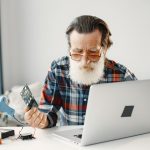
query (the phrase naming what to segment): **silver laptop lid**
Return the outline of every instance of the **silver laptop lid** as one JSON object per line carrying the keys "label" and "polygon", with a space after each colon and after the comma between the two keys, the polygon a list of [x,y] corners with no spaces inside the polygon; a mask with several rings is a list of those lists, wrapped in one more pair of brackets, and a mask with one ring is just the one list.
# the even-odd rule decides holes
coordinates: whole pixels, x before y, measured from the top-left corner
{"label": "silver laptop lid", "polygon": [[140,81],[132,81],[122,82],[103,84],[99,84],[91,86],[89,96],[88,103],[82,136],[81,145],[87,145],[117,139],[136,135],[145,133],[150,132],[150,80],[144,80]]}

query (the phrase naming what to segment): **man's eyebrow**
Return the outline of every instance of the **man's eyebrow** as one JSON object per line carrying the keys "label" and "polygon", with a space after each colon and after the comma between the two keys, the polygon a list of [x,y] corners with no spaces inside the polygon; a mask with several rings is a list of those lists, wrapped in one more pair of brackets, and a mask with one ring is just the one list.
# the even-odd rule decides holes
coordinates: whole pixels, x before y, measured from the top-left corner
{"label": "man's eyebrow", "polygon": [[74,48],[71,50],[82,51],[83,49],[78,48]]}
{"label": "man's eyebrow", "polygon": [[99,49],[100,48],[94,47],[89,49],[89,50],[95,51]]}
{"label": "man's eyebrow", "polygon": [[[95,47],[93,47],[87,50],[91,51],[96,51],[100,48]],[[78,48],[74,48],[70,50],[77,51],[83,51],[83,49]]]}

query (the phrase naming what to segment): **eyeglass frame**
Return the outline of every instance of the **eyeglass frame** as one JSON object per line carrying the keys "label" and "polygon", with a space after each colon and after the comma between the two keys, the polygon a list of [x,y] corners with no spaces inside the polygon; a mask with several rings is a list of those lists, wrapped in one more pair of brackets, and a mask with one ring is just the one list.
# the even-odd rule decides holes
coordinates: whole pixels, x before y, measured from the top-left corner
{"label": "eyeglass frame", "polygon": [[[84,52],[82,54],[76,53],[77,54],[81,56],[79,60],[72,59],[72,55],[70,50],[70,56],[72,60],[74,60],[74,61],[81,61],[83,55],[84,56],[84,54],[83,54]],[[99,50],[99,54],[98,55],[95,55],[95,56],[99,56],[99,59],[97,61],[100,59],[102,51],[103,52],[103,47],[101,46]],[[96,61],[91,60],[88,58],[89,60],[93,62],[96,62]],[[91,56],[87,54],[87,58],[88,56]],[[74,54],[75,54],[75,53]],[[94,55],[93,55],[94,56]]]}

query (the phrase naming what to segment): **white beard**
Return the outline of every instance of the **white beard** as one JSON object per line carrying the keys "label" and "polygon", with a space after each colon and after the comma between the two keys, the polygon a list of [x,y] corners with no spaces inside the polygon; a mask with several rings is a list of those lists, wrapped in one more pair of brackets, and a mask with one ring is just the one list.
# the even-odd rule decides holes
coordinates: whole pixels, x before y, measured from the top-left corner
{"label": "white beard", "polygon": [[105,56],[103,52],[102,53],[99,61],[95,63],[93,62],[88,65],[90,67],[86,68],[84,67],[83,62],[84,61],[75,61],[70,58],[70,77],[72,80],[73,81],[79,84],[90,85],[94,83],[97,83],[102,77],[103,79],[104,72],[104,68]]}

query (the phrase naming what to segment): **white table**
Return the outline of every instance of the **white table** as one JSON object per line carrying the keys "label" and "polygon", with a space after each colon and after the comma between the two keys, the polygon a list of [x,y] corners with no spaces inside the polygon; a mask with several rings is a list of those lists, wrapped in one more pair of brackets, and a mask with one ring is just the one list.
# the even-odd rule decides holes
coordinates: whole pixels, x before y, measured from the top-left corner
{"label": "white table", "polygon": [[[15,140],[16,137],[18,137],[21,127],[6,127],[4,128],[14,129],[15,131],[15,136],[4,139],[3,139],[2,143],[4,144],[0,145],[0,150],[78,150],[76,149],[85,150],[136,150],[149,150],[150,148],[150,134],[146,134],[123,139],[119,140],[112,141],[94,145],[84,147],[80,147],[75,145],[68,142],[65,142],[61,140],[53,135],[51,134],[55,131],[62,130],[70,128],[75,128],[75,126],[68,126],[66,127],[56,127],[48,129],[36,129],[35,135],[36,139],[28,140],[20,140],[22,139]],[[30,127],[24,127],[22,133],[26,133],[30,132],[33,133],[34,131],[34,129]]]}

